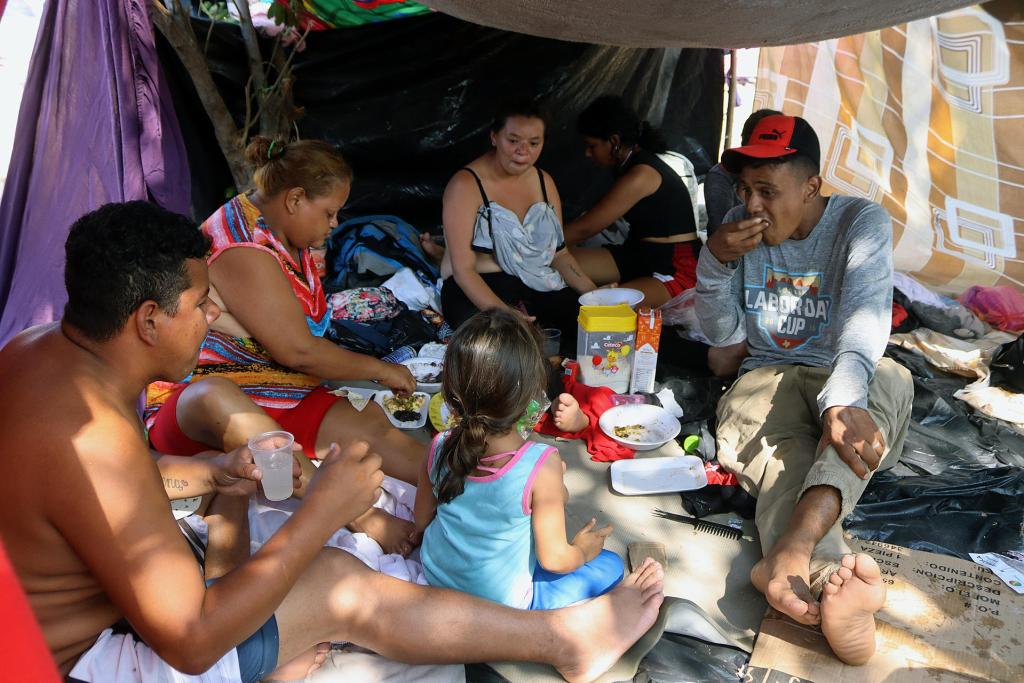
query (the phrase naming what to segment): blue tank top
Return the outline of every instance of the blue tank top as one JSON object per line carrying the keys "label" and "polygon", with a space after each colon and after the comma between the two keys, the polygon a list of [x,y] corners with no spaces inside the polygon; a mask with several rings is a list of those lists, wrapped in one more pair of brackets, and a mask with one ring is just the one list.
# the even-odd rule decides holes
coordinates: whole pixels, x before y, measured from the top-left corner
{"label": "blue tank top", "polygon": [[[554,448],[545,444],[527,441],[496,473],[483,477],[471,476],[467,478],[463,493],[447,503],[438,505],[435,518],[425,530],[421,550],[421,558],[426,578],[430,585],[451,588],[516,608],[528,609],[532,601],[533,579],[536,562],[531,523],[530,495],[536,473]],[[435,466],[437,454],[449,432],[443,432],[434,439],[428,458],[428,473],[436,495],[440,475]]]}

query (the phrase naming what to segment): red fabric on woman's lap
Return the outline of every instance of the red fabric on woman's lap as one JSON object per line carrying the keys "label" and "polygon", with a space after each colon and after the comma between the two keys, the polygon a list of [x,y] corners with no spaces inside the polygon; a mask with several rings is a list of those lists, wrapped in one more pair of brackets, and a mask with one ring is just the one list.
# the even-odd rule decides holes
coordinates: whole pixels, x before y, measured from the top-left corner
{"label": "red fabric on woman's lap", "polygon": [[[324,387],[317,387],[294,407],[289,409],[261,408],[284,429],[291,433],[309,458],[316,458],[315,447],[320,426],[327,412],[340,397],[333,395]],[[164,454],[188,456],[217,447],[201,443],[190,438],[181,431],[176,416],[176,406],[181,393],[188,386],[183,386],[171,395],[156,414],[153,425],[149,432],[150,443],[156,451]]]}

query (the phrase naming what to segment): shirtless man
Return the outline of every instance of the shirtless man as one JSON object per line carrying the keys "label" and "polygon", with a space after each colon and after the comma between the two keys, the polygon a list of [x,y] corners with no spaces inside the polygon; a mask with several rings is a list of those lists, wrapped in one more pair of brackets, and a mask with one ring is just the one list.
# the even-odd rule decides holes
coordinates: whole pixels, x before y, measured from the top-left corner
{"label": "shirtless man", "polygon": [[[170,666],[208,681],[301,677],[313,661],[317,643],[348,640],[400,661],[426,663],[519,660],[550,662],[569,680],[591,680],[652,625],[663,598],[661,567],[648,563],[605,597],[561,611],[515,611],[454,592],[406,583],[372,571],[346,552],[321,547],[328,536],[366,509],[379,493],[381,459],[359,443],[342,453],[333,447],[310,485],[302,506],[258,552],[248,557],[246,498],[261,475],[244,449],[214,458],[153,460],[134,406],[140,393],[154,379],[179,380],[191,371],[201,342],[219,309],[209,301],[204,240],[189,220],[142,202],[106,206],[81,218],[69,232],[65,278],[69,299],[62,322],[24,331],[0,352],[0,428],[7,445],[0,459],[0,532],[62,675],[85,681],[108,680],[113,669],[157,672]],[[168,509],[168,497],[213,493],[205,579]],[[137,639],[136,647],[121,647],[127,637]]]}
{"label": "shirtless man", "polygon": [[820,150],[816,134],[803,118],[770,114],[755,125],[747,145],[723,153],[722,164],[738,177],[737,190],[744,204],[731,210],[699,256],[696,309],[703,331],[714,344],[744,330],[749,350],[737,380],[718,403],[718,457],[723,466],[736,474],[743,488],[757,498],[755,519],[765,557],[752,569],[751,580],[773,607],[802,623],[819,625],[837,657],[850,664],[864,664],[876,649],[874,615],[884,604],[885,590],[878,565],[866,554],[853,554],[844,539],[841,523],[857,503],[873,471],[896,464],[910,418],[914,388],[908,371],[882,355],[890,332],[892,284],[892,226],[883,207],[861,198],[821,195]]}

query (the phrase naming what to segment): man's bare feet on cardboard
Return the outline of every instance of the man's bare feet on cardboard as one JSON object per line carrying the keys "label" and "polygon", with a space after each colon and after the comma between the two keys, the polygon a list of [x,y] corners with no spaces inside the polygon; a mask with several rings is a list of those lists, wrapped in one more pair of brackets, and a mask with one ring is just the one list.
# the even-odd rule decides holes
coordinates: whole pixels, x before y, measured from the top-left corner
{"label": "man's bare feet on cardboard", "polygon": [[581,409],[577,400],[571,395],[567,393],[561,393],[552,405],[551,410],[555,425],[562,432],[575,433],[589,426],[589,419]]}
{"label": "man's bare feet on cardboard", "polygon": [[559,613],[566,650],[563,659],[566,663],[555,668],[569,682],[591,681],[615,664],[625,651],[647,632],[655,621],[664,598],[663,587],[664,571],[658,563],[648,558],[642,566],[626,576],[618,586],[607,594]]}
{"label": "man's bare feet on cardboard", "polygon": [[821,603],[821,628],[829,644],[838,658],[850,665],[860,665],[866,663],[875,652],[875,624],[874,615],[885,603],[886,590],[877,563],[868,555],[860,553],[855,555],[849,554],[842,557],[842,567],[833,574],[823,588]]}
{"label": "man's bare feet on cardboard", "polygon": [[348,525],[351,531],[364,533],[377,542],[387,554],[399,554],[406,557],[413,549],[413,541],[416,531],[414,523],[397,517],[377,508],[372,508]]}
{"label": "man's bare feet on cardboard", "polygon": [[764,594],[768,602],[772,607],[802,624],[815,625],[821,622],[820,605],[812,596],[809,585],[809,569],[810,557],[809,553],[795,551],[777,544],[768,555],[754,565],[751,571],[751,581],[756,588]]}

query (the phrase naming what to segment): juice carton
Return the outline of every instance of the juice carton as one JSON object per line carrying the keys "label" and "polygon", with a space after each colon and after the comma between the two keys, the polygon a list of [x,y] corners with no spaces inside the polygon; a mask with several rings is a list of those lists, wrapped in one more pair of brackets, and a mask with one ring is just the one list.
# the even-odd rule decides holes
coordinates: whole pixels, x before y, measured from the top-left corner
{"label": "juice carton", "polygon": [[654,391],[655,376],[662,325],[662,315],[660,310],[653,310],[649,308],[641,308],[637,317],[636,341],[630,385],[630,393],[649,393]]}

